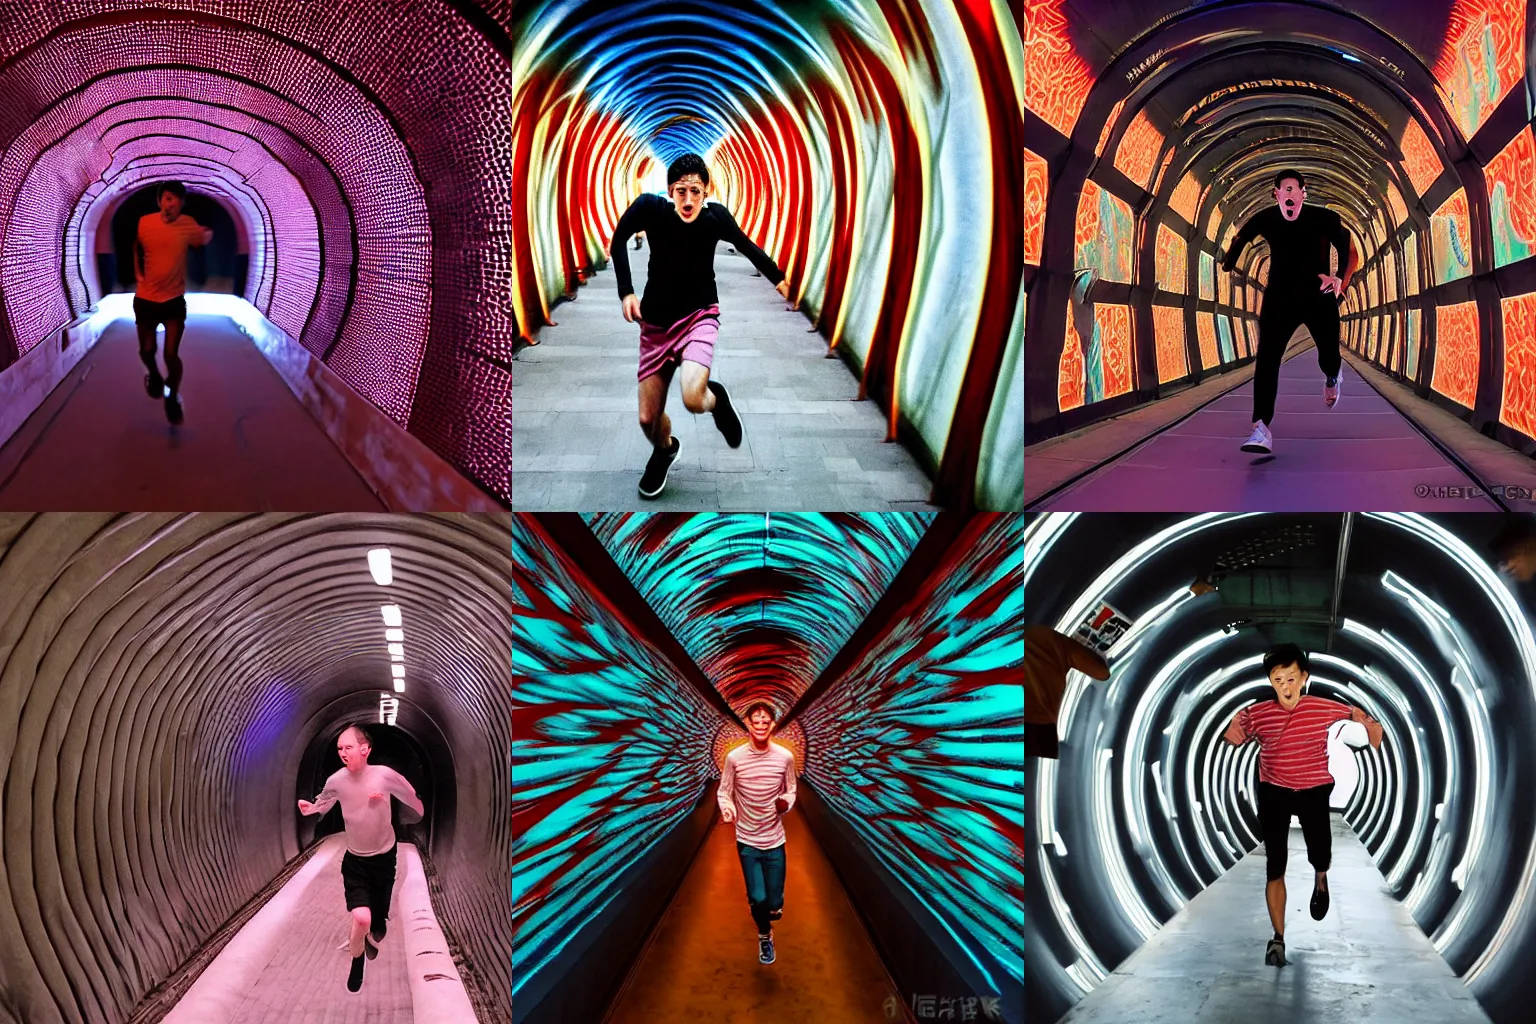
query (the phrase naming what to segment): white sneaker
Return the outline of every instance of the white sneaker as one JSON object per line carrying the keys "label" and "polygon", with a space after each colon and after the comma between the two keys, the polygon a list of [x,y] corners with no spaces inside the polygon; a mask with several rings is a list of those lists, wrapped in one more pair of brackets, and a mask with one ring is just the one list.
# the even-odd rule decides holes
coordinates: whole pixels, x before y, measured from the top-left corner
{"label": "white sneaker", "polygon": [[1261,454],[1270,454],[1272,450],[1273,438],[1271,430],[1260,420],[1254,424],[1254,429],[1248,440],[1241,446],[1241,450]]}
{"label": "white sneaker", "polygon": [[1324,398],[1326,406],[1330,408],[1334,407],[1339,397],[1341,381],[1341,376],[1333,378],[1331,382],[1325,378]]}

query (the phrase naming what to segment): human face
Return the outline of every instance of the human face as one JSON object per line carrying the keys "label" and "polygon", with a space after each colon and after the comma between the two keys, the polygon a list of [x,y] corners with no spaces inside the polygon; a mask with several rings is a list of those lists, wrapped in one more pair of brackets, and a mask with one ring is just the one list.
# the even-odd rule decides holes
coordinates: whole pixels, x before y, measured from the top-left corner
{"label": "human face", "polygon": [[1296,664],[1285,666],[1277,666],[1269,672],[1269,679],[1276,692],[1277,700],[1285,710],[1289,711],[1295,708],[1302,694],[1302,688],[1309,677],[1309,673],[1305,672]]}
{"label": "human face", "polygon": [[1518,582],[1529,582],[1536,574],[1536,540],[1523,540],[1502,553],[1499,565],[1500,572]]}
{"label": "human face", "polygon": [[709,186],[704,183],[699,174],[687,174],[669,186],[668,193],[672,199],[678,216],[686,223],[691,223],[698,217],[710,192]]}
{"label": "human face", "polygon": [[159,204],[162,215],[166,221],[174,221],[182,213],[182,200],[174,192],[165,191],[160,194]]}
{"label": "human face", "polygon": [[338,753],[344,765],[348,770],[357,771],[366,766],[370,748],[366,742],[362,742],[355,730],[349,728],[341,734],[338,740]]}
{"label": "human face", "polygon": [[772,731],[774,723],[772,716],[766,711],[760,709],[753,712],[748,720],[749,732],[754,742],[761,743],[766,742]]}
{"label": "human face", "polygon": [[1274,189],[1275,196],[1283,217],[1289,221],[1294,221],[1298,216],[1306,197],[1306,191],[1294,176],[1283,179],[1280,186]]}

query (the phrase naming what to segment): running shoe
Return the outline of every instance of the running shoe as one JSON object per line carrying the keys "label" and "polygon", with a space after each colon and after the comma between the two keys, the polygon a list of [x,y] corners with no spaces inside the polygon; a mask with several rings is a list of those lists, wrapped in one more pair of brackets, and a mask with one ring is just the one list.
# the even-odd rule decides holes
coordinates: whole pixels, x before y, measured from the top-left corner
{"label": "running shoe", "polygon": [[1273,445],[1273,437],[1269,427],[1261,421],[1255,423],[1253,431],[1249,438],[1241,447],[1242,451],[1262,454],[1271,454]]}
{"label": "running shoe", "polygon": [[651,456],[639,484],[639,495],[645,499],[653,499],[659,496],[664,488],[668,477],[670,466],[680,453],[680,442],[674,435],[668,448],[664,450],[655,450]]}
{"label": "running shoe", "polygon": [[1329,905],[1329,893],[1325,878],[1316,881],[1310,903],[1310,912],[1313,920],[1322,920],[1326,915]]}
{"label": "running shoe", "polygon": [[368,960],[376,959],[379,951],[374,939],[369,934],[365,934],[364,938],[365,944],[365,955]]}
{"label": "running shoe", "polygon": [[183,411],[177,395],[173,393],[166,395],[164,400],[165,410],[168,421],[173,425],[181,423],[183,419]]}
{"label": "running shoe", "polygon": [[775,950],[773,940],[771,936],[760,936],[759,939],[760,950],[759,957],[760,962],[764,964],[772,964],[775,960]]}
{"label": "running shoe", "polygon": [[744,434],[743,424],[732,403],[727,388],[717,380],[709,380],[707,386],[715,395],[716,403],[712,413],[717,427],[724,437],[728,446],[734,449],[741,445]]}
{"label": "running shoe", "polygon": [[145,375],[145,386],[147,395],[152,398],[159,399],[164,397],[164,381],[157,371],[153,371]]}
{"label": "running shoe", "polygon": [[381,943],[387,934],[387,921],[378,923],[376,928],[372,929],[371,935],[375,943]]}
{"label": "running shoe", "polygon": [[1275,938],[1268,941],[1265,957],[1265,964],[1269,966],[1280,967],[1286,966],[1288,962],[1285,958],[1285,948],[1283,939]]}
{"label": "running shoe", "polygon": [[357,956],[352,959],[352,965],[347,984],[349,991],[356,993],[360,990],[364,974],[364,956]]}
{"label": "running shoe", "polygon": [[1324,397],[1326,406],[1330,408],[1334,407],[1339,397],[1341,380],[1337,377],[1325,379]]}

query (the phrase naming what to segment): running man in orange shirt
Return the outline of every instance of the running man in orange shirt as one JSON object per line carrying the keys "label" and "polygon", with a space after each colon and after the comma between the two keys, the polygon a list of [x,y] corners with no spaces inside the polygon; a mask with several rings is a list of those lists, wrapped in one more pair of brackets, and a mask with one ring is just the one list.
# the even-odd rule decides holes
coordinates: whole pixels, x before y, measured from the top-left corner
{"label": "running man in orange shirt", "polygon": [[[146,392],[153,398],[163,398],[167,417],[172,424],[180,423],[183,416],[178,394],[183,369],[178,347],[184,332],[187,309],[184,297],[188,247],[208,245],[213,239],[213,232],[182,212],[186,196],[185,186],[179,181],[162,182],[156,195],[161,211],[143,216],[139,221],[135,251],[136,290],[133,305],[139,338],[141,359],[148,369],[145,379]],[[163,322],[166,331],[165,350],[166,375],[162,378],[157,363],[156,329]]]}

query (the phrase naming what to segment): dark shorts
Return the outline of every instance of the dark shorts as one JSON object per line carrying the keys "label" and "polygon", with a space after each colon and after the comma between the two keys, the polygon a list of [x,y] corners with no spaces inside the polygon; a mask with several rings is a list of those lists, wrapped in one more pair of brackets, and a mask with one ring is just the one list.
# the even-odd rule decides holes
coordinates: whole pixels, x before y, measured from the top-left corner
{"label": "dark shorts", "polygon": [[360,857],[348,851],[343,856],[341,868],[348,911],[364,906],[370,908],[375,929],[382,926],[389,913],[396,872],[397,845],[385,853],[369,857]]}
{"label": "dark shorts", "polygon": [[153,302],[135,296],[133,303],[136,325],[156,327],[161,324],[184,323],[187,318],[187,308],[184,295],[164,302]]}
{"label": "dark shorts", "polygon": [[1269,881],[1283,878],[1287,863],[1290,819],[1294,815],[1299,819],[1303,832],[1309,861],[1316,871],[1328,871],[1331,859],[1331,837],[1329,799],[1334,786],[1332,782],[1307,789],[1295,790],[1259,781],[1257,788],[1258,806],[1262,837],[1265,843],[1267,876]]}

